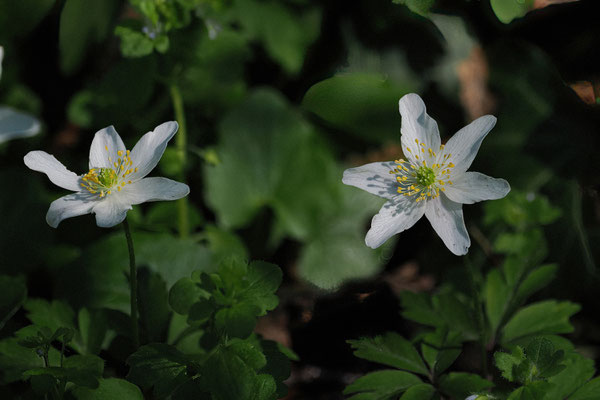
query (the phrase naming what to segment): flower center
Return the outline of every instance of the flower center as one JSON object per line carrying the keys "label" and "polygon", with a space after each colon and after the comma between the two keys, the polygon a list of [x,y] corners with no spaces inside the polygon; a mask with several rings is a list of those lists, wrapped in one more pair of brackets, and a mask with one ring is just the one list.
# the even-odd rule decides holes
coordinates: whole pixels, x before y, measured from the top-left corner
{"label": "flower center", "polygon": [[[118,151],[118,156],[117,161],[113,162],[110,156],[108,158],[109,162],[113,164],[115,168],[91,168],[82,178],[81,186],[93,194],[97,194],[101,197],[112,194],[113,190],[121,191],[126,184],[131,184],[132,180],[127,180],[127,176],[134,172],[138,172],[138,168],[129,168],[132,164],[129,149],[124,155],[124,151]],[[108,154],[108,147],[105,148]]]}
{"label": "flower center", "polygon": [[[408,161],[401,159],[394,161],[398,166],[389,172],[396,175],[398,185],[397,192],[410,198],[414,198],[416,202],[438,197],[441,191],[445,191],[444,185],[453,184],[450,179],[452,169],[456,166],[448,160],[451,158],[451,154],[446,154],[438,157],[434,151],[428,148],[429,160],[431,165],[428,166],[427,157],[420,158],[416,156],[416,161]],[[424,144],[417,141],[417,147],[425,156]],[[440,153],[443,152],[444,145],[440,145]],[[407,150],[412,153],[411,149],[407,147]]]}

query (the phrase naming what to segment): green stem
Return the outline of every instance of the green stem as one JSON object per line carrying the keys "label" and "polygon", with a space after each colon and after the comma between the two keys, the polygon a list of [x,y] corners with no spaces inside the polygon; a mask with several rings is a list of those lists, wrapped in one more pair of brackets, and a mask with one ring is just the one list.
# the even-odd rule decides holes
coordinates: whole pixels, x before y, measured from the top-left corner
{"label": "green stem", "polygon": [[130,296],[131,312],[132,338],[135,350],[139,347],[139,336],[138,317],[137,294],[137,273],[133,243],[127,219],[126,218],[123,222],[124,229],[128,247],[129,254],[130,268],[129,278],[130,282]]}
{"label": "green stem", "polygon": [[[185,168],[187,164],[187,155],[186,151],[187,143],[187,134],[185,114],[182,95],[177,84],[170,85],[170,92],[176,119],[179,125],[179,130],[176,136],[176,147],[180,161],[180,169],[177,177],[179,181],[185,182]],[[178,224],[180,237],[185,238],[189,236],[189,223],[187,198],[185,197],[177,201]]]}

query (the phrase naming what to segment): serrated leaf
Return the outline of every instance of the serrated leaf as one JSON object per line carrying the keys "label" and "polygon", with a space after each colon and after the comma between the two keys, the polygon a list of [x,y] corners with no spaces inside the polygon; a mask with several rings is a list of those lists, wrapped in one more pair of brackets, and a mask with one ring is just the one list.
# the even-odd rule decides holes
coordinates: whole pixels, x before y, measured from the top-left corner
{"label": "serrated leaf", "polygon": [[417,385],[423,382],[415,375],[407,372],[395,370],[382,370],[374,372],[368,374],[355,380],[352,384],[348,385],[344,390],[344,394],[362,393],[371,395],[371,399],[382,399],[395,398],[412,386]]}
{"label": "serrated leaf", "polygon": [[462,348],[462,337],[459,333],[450,331],[446,328],[439,328],[434,332],[426,334],[422,336],[421,353],[428,364],[430,369],[434,371],[434,375],[438,376],[448,368],[456,359],[461,354]]}
{"label": "serrated leaf", "polygon": [[534,364],[536,368],[536,375],[545,378],[555,375],[565,368],[560,363],[564,357],[564,351],[561,350],[555,351],[554,346],[550,340],[543,338],[537,337],[532,339],[525,349],[525,353],[528,360]]}
{"label": "serrated leaf", "polygon": [[564,369],[559,373],[549,378],[548,381],[553,386],[547,390],[547,399],[562,398],[568,397],[571,400],[570,394],[574,392],[595,375],[594,361],[583,356],[575,352],[570,352],[562,362]]}
{"label": "serrated leaf", "polygon": [[364,338],[357,340],[348,340],[354,350],[354,355],[358,357],[408,371],[419,373],[427,376],[429,372],[419,354],[410,342],[394,332],[389,332],[382,336],[377,336],[373,338]]}
{"label": "serrated leaf", "polygon": [[509,396],[507,400],[543,400],[548,389],[550,385],[546,382],[542,381],[538,381],[521,387],[512,392]]}
{"label": "serrated leaf", "polygon": [[[569,321],[570,316],[571,316],[581,309],[579,305],[567,301],[559,302],[553,300],[549,300],[532,304],[517,311],[504,327],[501,336],[501,343],[506,344],[523,337],[545,334],[564,333],[572,332],[573,328]],[[547,317],[552,315],[552,319]]]}
{"label": "serrated leaf", "polygon": [[274,309],[279,302],[278,298],[274,293],[280,286],[282,279],[282,270],[276,265],[261,261],[253,261],[248,267],[247,273],[244,279],[244,285],[243,289],[236,297],[241,301],[254,305],[260,310],[258,315],[264,315],[266,311]]}
{"label": "serrated leaf", "polygon": [[135,58],[142,57],[151,54],[154,48],[154,41],[149,37],[143,33],[127,26],[118,26],[115,30],[115,35],[120,37],[121,41],[121,46],[120,44],[121,52],[124,57]]}
{"label": "serrated leaf", "polygon": [[221,309],[215,313],[215,326],[219,331],[231,336],[241,338],[246,338],[252,333],[257,321],[257,316],[260,312],[259,308],[252,304],[244,303],[240,303],[226,308]]}
{"label": "serrated leaf", "polygon": [[440,317],[434,308],[431,302],[431,296],[426,293],[415,293],[408,291],[403,291],[400,295],[403,308],[402,315],[404,317],[414,321],[425,325],[437,327],[443,324]]}
{"label": "serrated leaf", "polygon": [[27,289],[24,277],[12,277],[5,275],[0,275],[0,331],[6,323],[18,310],[26,299],[27,297]]}
{"label": "serrated leaf", "polygon": [[525,360],[525,354],[522,348],[518,346],[516,346],[512,353],[498,352],[494,353],[494,358],[496,367],[502,372],[502,376],[511,382],[517,381],[514,372],[515,368]]}
{"label": "serrated leaf", "polygon": [[450,374],[444,375],[440,378],[440,390],[446,394],[453,398],[464,398],[474,393],[482,391],[486,389],[494,387],[494,383],[475,374],[460,372],[451,372]]}
{"label": "serrated leaf", "polygon": [[44,368],[37,368],[28,370],[23,373],[25,377],[45,375],[49,375],[57,379],[62,379],[80,386],[91,388],[97,388],[99,384],[98,380],[102,375],[104,367],[104,361],[99,357],[92,355],[76,355],[65,359],[62,367],[58,367],[52,366]]}
{"label": "serrated leaf", "polygon": [[141,390],[135,385],[123,379],[111,378],[100,379],[98,388],[92,389],[81,387],[75,387],[71,392],[76,399],[81,400],[112,400],[116,399],[131,400],[143,400],[143,396]]}
{"label": "serrated leaf", "polygon": [[260,343],[267,363],[261,371],[262,372],[270,374],[275,380],[277,387],[277,395],[279,399],[286,396],[288,391],[287,387],[283,382],[290,377],[291,371],[291,367],[290,358],[282,352],[283,345],[270,340],[262,340]]}

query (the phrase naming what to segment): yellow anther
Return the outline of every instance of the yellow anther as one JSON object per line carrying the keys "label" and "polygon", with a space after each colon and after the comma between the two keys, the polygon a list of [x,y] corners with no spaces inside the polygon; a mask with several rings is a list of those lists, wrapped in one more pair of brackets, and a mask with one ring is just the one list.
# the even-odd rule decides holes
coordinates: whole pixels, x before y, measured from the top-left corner
{"label": "yellow anther", "polygon": [[130,184],[133,182],[129,180],[127,183]]}
{"label": "yellow anther", "polygon": [[408,147],[407,146],[406,150],[411,153],[412,153],[411,149]]}
{"label": "yellow anther", "polygon": [[116,153],[120,156],[124,155],[123,154],[123,151],[121,150],[120,150]]}
{"label": "yellow anther", "polygon": [[134,170],[134,172],[138,173],[136,172],[138,172],[138,168],[136,167]]}
{"label": "yellow anther", "polygon": [[118,163],[116,162],[113,163],[113,164],[115,167],[116,169],[118,167]]}
{"label": "yellow anther", "polygon": [[416,154],[415,156],[418,161],[419,157],[418,154],[417,156]]}
{"label": "yellow anther", "polygon": [[119,191],[121,191],[121,186],[118,186],[117,189]]}
{"label": "yellow anther", "polygon": [[105,149],[108,153],[108,148],[105,144]]}
{"label": "yellow anther", "polygon": [[452,181],[448,180],[448,184],[453,185]]}
{"label": "yellow anther", "polygon": [[452,168],[456,166],[451,162],[448,164],[448,167]]}
{"label": "yellow anther", "polygon": [[419,144],[419,140],[417,139],[415,139],[415,143]]}

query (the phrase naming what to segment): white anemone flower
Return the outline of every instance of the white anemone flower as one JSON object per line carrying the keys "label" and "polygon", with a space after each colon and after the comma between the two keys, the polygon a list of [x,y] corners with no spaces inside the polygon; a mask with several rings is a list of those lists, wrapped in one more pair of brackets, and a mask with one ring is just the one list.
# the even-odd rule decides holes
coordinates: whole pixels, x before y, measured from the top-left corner
{"label": "white anemone flower", "polygon": [[[37,119],[29,115],[5,106],[0,106],[0,143],[13,139],[33,136],[40,132],[40,124]],[[3,47],[0,45],[0,77],[2,72],[2,63],[4,52]]]}
{"label": "white anemone flower", "polygon": [[437,122],[427,114],[425,104],[417,94],[407,94],[399,100],[400,113],[402,117],[401,142],[406,159],[386,162],[377,162],[345,170],[343,176],[343,183],[359,188],[388,200],[374,217],[365,240],[368,247],[377,248],[394,235],[410,228],[424,215],[451,252],[457,255],[465,255],[470,245],[470,239],[463,220],[462,204],[471,204],[476,202],[503,198],[511,190],[508,182],[503,179],[496,179],[477,172],[467,172],[478,151],[483,140],[496,123],[496,117],[489,115],[480,117],[457,132],[445,145],[441,144]]}
{"label": "white anemone flower", "polygon": [[46,216],[46,222],[55,229],[62,220],[94,212],[98,227],[112,227],[122,222],[133,205],[151,201],[176,200],[189,194],[189,187],[185,184],[161,177],[153,177],[145,178],[156,166],[166,148],[168,142],[178,130],[178,123],[171,121],[162,124],[144,135],[131,151],[126,149],[122,140],[112,125],[96,133],[91,145],[89,157],[89,172],[79,176],[70,171],[53,156],[43,151],[31,151],[24,158],[24,162],[30,169],[45,173],[54,184],[75,193],[64,196],[52,202]]}

